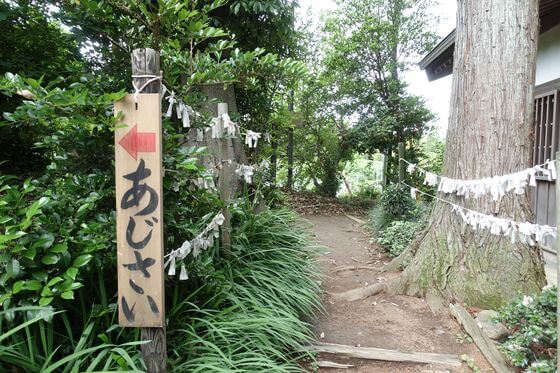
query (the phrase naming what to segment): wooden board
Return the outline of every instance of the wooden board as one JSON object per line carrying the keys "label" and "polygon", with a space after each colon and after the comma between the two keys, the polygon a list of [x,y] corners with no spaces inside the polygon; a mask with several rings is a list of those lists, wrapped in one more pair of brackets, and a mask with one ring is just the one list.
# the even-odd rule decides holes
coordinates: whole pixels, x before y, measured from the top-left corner
{"label": "wooden board", "polygon": [[357,358],[388,361],[403,362],[428,363],[440,364],[454,366],[462,366],[460,358],[456,355],[432,353],[410,352],[404,352],[393,350],[377,348],[359,347],[328,343],[323,343],[308,347],[311,351],[334,354],[340,354],[346,356]]}
{"label": "wooden board", "polygon": [[118,291],[119,325],[127,327],[163,327],[164,321],[163,242],[162,187],[161,104],[159,94],[139,94],[137,106],[132,95],[128,95],[122,100],[115,103],[115,114],[123,113],[115,131],[115,167],[116,191]]}
{"label": "wooden board", "polygon": [[501,354],[494,343],[480,328],[477,323],[461,305],[457,304],[450,304],[449,309],[451,313],[463,327],[467,333],[471,336],[476,345],[494,369],[499,373],[516,372],[513,368],[509,366],[505,359]]}

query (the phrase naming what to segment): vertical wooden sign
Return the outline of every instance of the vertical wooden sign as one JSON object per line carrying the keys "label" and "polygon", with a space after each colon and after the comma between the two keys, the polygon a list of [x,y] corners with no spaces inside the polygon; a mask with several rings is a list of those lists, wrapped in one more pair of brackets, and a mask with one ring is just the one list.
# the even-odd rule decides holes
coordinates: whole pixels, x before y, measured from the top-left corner
{"label": "vertical wooden sign", "polygon": [[116,186],[117,236],[118,290],[119,325],[127,327],[164,327],[164,317],[163,240],[162,193],[161,101],[159,93],[154,94],[139,94],[137,105],[133,95],[128,95],[123,99],[115,103],[115,114],[123,113],[115,131],[115,164]]}

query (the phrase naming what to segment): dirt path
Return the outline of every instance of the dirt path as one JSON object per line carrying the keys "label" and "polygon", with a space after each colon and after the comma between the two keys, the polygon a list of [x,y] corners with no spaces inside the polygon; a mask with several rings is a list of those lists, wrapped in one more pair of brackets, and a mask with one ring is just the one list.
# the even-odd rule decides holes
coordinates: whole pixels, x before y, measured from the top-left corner
{"label": "dirt path", "polygon": [[[338,216],[305,216],[313,225],[313,231],[320,243],[328,248],[328,253],[319,258],[320,267],[327,276],[324,285],[325,294],[324,303],[327,312],[320,317],[315,327],[317,341],[365,347],[374,347],[400,350],[410,352],[425,352],[455,354],[460,356],[465,354],[473,358],[474,362],[481,372],[493,372],[474,344],[467,342],[464,333],[451,316],[434,316],[422,299],[403,296],[392,296],[383,294],[354,302],[337,301],[328,293],[337,293],[387,280],[399,273],[381,273],[369,270],[336,271],[346,266],[358,266],[362,265],[378,266],[390,260],[371,243],[359,224],[342,215]],[[395,363],[354,359],[348,359],[322,354],[319,359],[354,365],[352,369],[319,369],[320,372],[472,372],[465,362],[461,368],[421,364]]]}

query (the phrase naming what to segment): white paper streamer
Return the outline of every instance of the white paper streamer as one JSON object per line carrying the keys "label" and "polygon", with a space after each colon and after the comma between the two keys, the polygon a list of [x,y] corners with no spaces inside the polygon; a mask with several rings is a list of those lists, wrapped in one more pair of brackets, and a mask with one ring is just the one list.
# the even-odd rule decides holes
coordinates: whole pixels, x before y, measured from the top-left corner
{"label": "white paper streamer", "polygon": [[430,172],[427,172],[426,171],[424,184],[432,186],[434,186],[438,185],[438,177],[437,175]]}
{"label": "white paper streamer", "polygon": [[247,184],[251,184],[252,183],[252,179],[254,172],[254,166],[240,164],[236,170],[236,173],[241,177],[242,177]]}
{"label": "white paper streamer", "polygon": [[245,144],[249,146],[249,148],[256,148],[258,143],[258,141],[261,137],[261,133],[256,132],[249,130],[247,130],[245,140]]}
{"label": "white paper streamer", "polygon": [[420,172],[425,174],[424,184],[433,186],[437,186],[439,192],[450,194],[454,194],[468,198],[478,198],[484,195],[490,194],[495,201],[498,200],[508,193],[523,194],[527,185],[535,187],[538,184],[536,178],[539,173],[548,178],[549,181],[556,180],[555,161],[548,161],[543,164],[507,175],[490,177],[486,178],[469,180],[454,179],[443,176],[438,176],[415,165],[405,160],[410,165],[406,168],[410,174],[417,168]]}
{"label": "white paper streamer", "polygon": [[[168,268],[168,275],[173,277],[176,273],[176,261],[185,259],[187,255],[191,254],[195,258],[203,251],[214,245],[214,239],[219,237],[219,227],[224,223],[225,219],[222,213],[218,213],[211,221],[199,234],[192,239],[186,241],[177,249],[165,255],[166,261],[163,268]],[[184,262],[181,266],[179,278],[183,280],[189,279]]]}
{"label": "white paper streamer", "polygon": [[513,244],[518,241],[533,246],[544,243],[547,238],[557,239],[557,228],[546,225],[540,225],[527,222],[520,223],[506,218],[502,218],[491,215],[484,214],[473,210],[468,209],[432,195],[421,191],[404,183],[403,184],[411,188],[411,195],[413,189],[418,192],[431,197],[441,202],[449,204],[453,207],[453,211],[462,218],[464,222],[474,230],[488,229],[491,234],[509,236]]}
{"label": "white paper streamer", "polygon": [[187,280],[188,278],[188,276],[185,265],[184,264],[182,265],[181,266],[179,279],[182,280]]}
{"label": "white paper streamer", "polygon": [[189,112],[193,110],[187,105],[183,104],[182,120],[183,128],[190,128],[190,121]]}
{"label": "white paper streamer", "polygon": [[170,96],[167,97],[167,101],[169,102],[167,110],[165,114],[165,116],[169,118],[170,116],[171,118],[172,114],[173,107],[176,101],[174,92],[171,92]]}
{"label": "white paper streamer", "polygon": [[409,163],[407,167],[407,172],[409,173],[413,173],[416,167],[416,165],[412,164]]}
{"label": "white paper streamer", "polygon": [[220,118],[213,118],[213,121],[211,125],[211,135],[213,139],[217,139],[222,137],[223,133],[223,126],[220,120]]}

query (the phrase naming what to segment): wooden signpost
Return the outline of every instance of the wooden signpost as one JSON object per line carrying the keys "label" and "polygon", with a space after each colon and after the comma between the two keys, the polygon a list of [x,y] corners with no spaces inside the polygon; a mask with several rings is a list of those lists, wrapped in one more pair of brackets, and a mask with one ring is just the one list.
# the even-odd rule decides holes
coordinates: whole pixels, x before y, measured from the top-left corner
{"label": "wooden signpost", "polygon": [[117,214],[117,248],[119,325],[129,327],[162,327],[164,323],[163,244],[162,215],[161,132],[161,111],[159,94],[139,94],[137,104],[132,94],[115,104],[115,112],[123,114],[115,132],[115,155]]}
{"label": "wooden signpost", "polygon": [[141,327],[141,341],[148,341],[141,346],[142,354],[149,373],[166,372],[165,304],[164,283],[164,265],[162,169],[162,136],[160,82],[155,76],[159,76],[159,53],[152,49],[135,49],[132,56],[132,68],[135,87],[143,92],[128,95],[123,99],[115,103],[115,112],[120,118],[115,130],[115,163],[117,232],[118,300],[119,325],[126,327]]}

